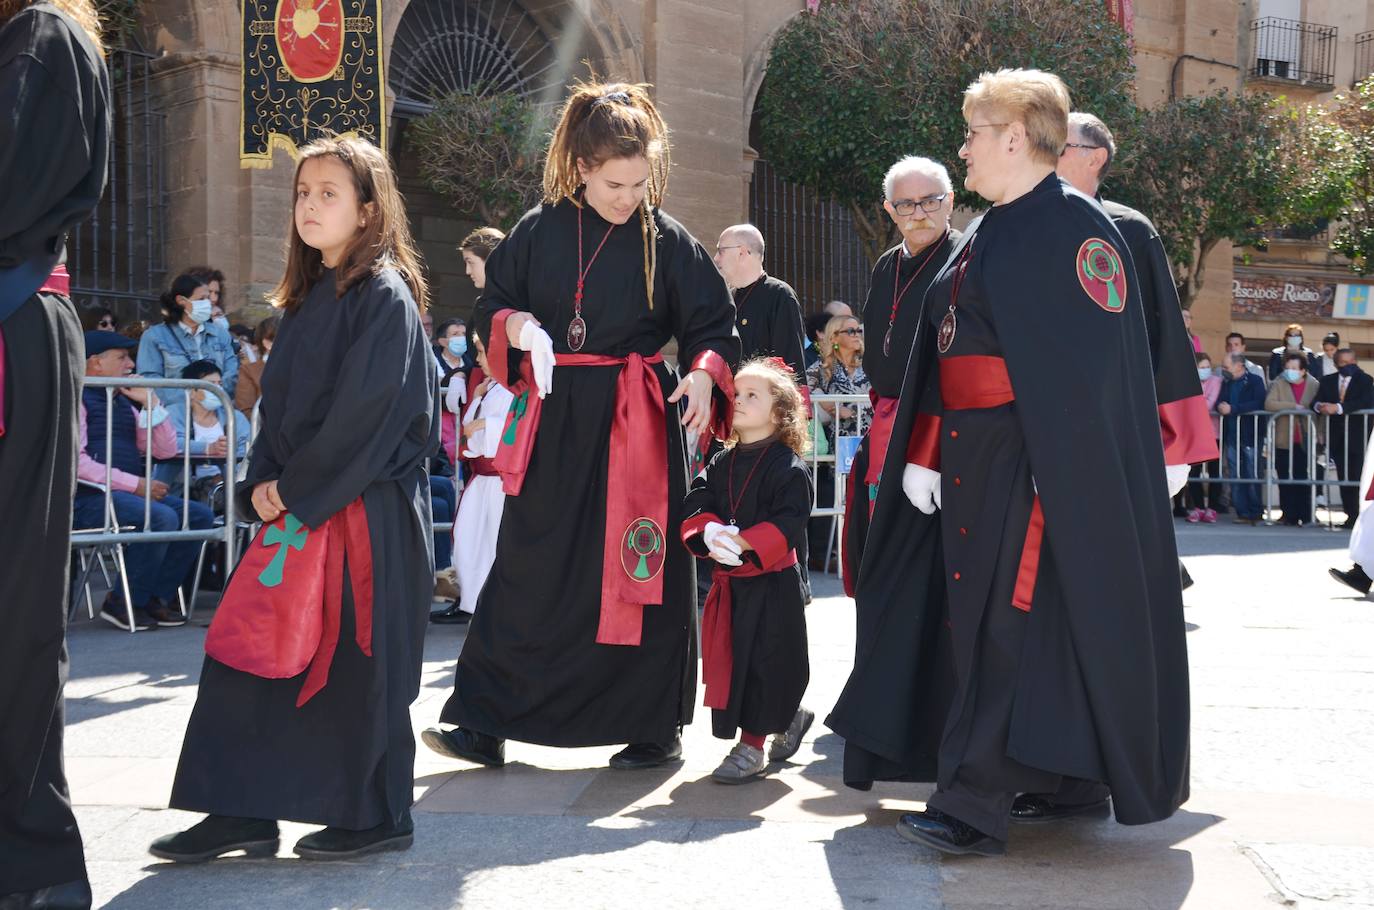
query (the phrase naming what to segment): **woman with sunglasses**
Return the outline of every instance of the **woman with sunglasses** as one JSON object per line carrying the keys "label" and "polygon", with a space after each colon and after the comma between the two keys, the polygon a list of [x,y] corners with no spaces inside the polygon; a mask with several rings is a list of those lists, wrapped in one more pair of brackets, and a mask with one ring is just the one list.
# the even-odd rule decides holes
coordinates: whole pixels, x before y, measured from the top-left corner
{"label": "woman with sunglasses", "polygon": [[[855,316],[835,316],[826,325],[820,359],[807,370],[807,382],[812,394],[825,395],[868,394],[870,384],[862,362],[864,350],[864,329]],[[858,408],[852,405],[821,403],[822,412],[831,419],[821,418],[827,424],[826,431],[831,443],[838,436],[858,434]],[[863,425],[867,426],[871,419],[871,406],[864,405]]]}

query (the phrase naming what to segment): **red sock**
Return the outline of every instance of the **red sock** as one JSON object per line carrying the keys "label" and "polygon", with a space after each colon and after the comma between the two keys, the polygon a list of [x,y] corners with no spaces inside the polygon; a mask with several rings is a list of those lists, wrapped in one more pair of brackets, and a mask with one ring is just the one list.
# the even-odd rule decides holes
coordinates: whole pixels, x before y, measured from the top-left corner
{"label": "red sock", "polygon": [[758,749],[762,749],[765,743],[766,735],[751,734],[741,729],[740,742]]}

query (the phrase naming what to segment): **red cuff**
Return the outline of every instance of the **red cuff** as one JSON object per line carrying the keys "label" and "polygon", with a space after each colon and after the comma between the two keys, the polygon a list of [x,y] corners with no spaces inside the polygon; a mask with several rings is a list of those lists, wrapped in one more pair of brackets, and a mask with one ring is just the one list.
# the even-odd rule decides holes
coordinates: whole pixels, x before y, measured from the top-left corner
{"label": "red cuff", "polygon": [[493,375],[501,384],[509,386],[511,382],[508,361],[509,345],[506,324],[507,319],[517,312],[512,307],[497,311],[493,316],[489,336],[486,342],[486,356]]}
{"label": "red cuff", "polygon": [[711,522],[725,524],[718,516],[712,513],[703,512],[684,520],[680,527],[681,541],[691,549],[692,539],[704,534],[705,526]]}
{"label": "red cuff", "polygon": [[777,526],[770,522],[761,522],[741,531],[739,536],[751,546],[761,566],[767,568],[784,558],[791,549],[785,537]]}
{"label": "red cuff", "polygon": [[713,401],[713,410],[711,424],[711,431],[717,438],[723,441],[729,438],[733,422],[734,389],[733,374],[728,364],[720,354],[712,350],[704,350],[697,354],[690,366],[690,370],[705,370],[715,384],[723,400]]}
{"label": "red cuff", "polygon": [[940,444],[939,437],[942,417],[921,413],[917,417],[906,451],[906,463],[919,465],[935,471],[940,471]]}
{"label": "red cuff", "polygon": [[1219,452],[1205,398],[1201,394],[1183,399],[1158,405],[1158,409],[1164,450],[1165,465],[1177,465],[1202,463],[1219,458]]}

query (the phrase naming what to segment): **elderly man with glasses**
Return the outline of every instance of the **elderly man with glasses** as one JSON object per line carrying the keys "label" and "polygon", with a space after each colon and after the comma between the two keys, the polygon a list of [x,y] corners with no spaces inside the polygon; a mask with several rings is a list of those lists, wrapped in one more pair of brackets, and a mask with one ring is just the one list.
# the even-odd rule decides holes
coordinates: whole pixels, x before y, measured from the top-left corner
{"label": "elderly man with glasses", "polygon": [[1003,854],[1017,796],[1031,794],[1045,807],[1037,819],[1108,812],[1107,789],[1118,821],[1135,825],[1168,818],[1187,797],[1189,693],[1184,624],[1151,365],[1136,276],[1120,232],[1097,204],[1059,181],[1054,168],[1068,138],[1069,93],[1058,76],[1035,70],[1005,70],[981,75],[964,94],[966,186],[993,206],[969,227],[932,283],[903,387],[856,591],[859,619],[856,667],[827,724],[884,762],[884,777],[937,784],[923,811],[902,816],[897,827],[904,838],[950,854]]}
{"label": "elderly man with glasses", "polygon": [[736,309],[736,323],[742,351],[741,362],[757,356],[775,356],[785,360],[800,382],[806,366],[803,344],[803,330],[801,310],[798,298],[792,287],[764,271],[765,239],[754,225],[745,223],[726,228],[719,237],[713,261],[731,289]]}

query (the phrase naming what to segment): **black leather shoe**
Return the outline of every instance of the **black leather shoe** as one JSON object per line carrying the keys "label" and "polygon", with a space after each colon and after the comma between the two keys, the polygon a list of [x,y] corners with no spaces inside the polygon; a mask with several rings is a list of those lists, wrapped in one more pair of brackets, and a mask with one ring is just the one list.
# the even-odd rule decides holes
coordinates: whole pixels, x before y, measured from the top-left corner
{"label": "black leather shoe", "polygon": [[248,856],[274,856],[279,848],[279,830],[277,821],[210,815],[186,831],[158,838],[148,850],[155,857],[181,863],[202,863],[232,852],[242,851]]}
{"label": "black leather shoe", "polygon": [[934,809],[928,809],[922,812],[902,815],[896,826],[897,833],[906,840],[927,846],[948,854],[994,856],[1005,854],[1004,843],[947,814]]}
{"label": "black leather shoe", "polygon": [[505,764],[504,750],[505,740],[458,726],[448,732],[436,726],[422,730],[421,739],[431,750],[446,756],[460,759],[490,767],[501,767]]}
{"label": "black leather shoe", "polygon": [[323,861],[351,859],[378,852],[409,849],[413,843],[413,823],[408,813],[400,822],[383,824],[370,829],[360,831],[334,827],[328,827],[303,837],[294,845],[294,853],[305,859]]}
{"label": "black leather shoe", "polygon": [[1371,588],[1371,580],[1359,565],[1353,565],[1350,570],[1344,571],[1334,568],[1329,569],[1330,576],[1336,580],[1350,587],[1363,595],[1367,595]]}
{"label": "black leather shoe", "polygon": [[430,612],[429,622],[436,624],[465,624],[469,622],[472,615],[460,609],[457,601],[455,601],[443,610]]}
{"label": "black leather shoe", "polygon": [[1107,818],[1110,814],[1109,798],[1089,803],[1058,803],[1051,796],[1027,793],[1019,795],[1014,801],[1010,813],[1010,820],[1014,823],[1028,824],[1049,822],[1072,817],[1085,816],[1100,818]]}
{"label": "black leather shoe", "polygon": [[30,891],[0,895],[0,910],[90,910],[93,899],[88,880],[83,878]]}
{"label": "black leather shoe", "polygon": [[668,744],[643,743],[631,744],[611,757],[608,767],[621,770],[635,770],[656,767],[681,758],[681,740],[680,735]]}

